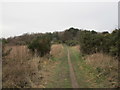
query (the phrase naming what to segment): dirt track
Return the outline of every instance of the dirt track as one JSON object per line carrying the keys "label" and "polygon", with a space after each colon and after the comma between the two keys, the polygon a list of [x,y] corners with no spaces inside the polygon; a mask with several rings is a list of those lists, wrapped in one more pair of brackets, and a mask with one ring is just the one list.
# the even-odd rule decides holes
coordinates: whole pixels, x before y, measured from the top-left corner
{"label": "dirt track", "polygon": [[68,54],[68,61],[70,73],[71,82],[72,86],[72,88],[79,88],[76,78],[72,64],[70,58],[70,54],[68,49],[67,48]]}

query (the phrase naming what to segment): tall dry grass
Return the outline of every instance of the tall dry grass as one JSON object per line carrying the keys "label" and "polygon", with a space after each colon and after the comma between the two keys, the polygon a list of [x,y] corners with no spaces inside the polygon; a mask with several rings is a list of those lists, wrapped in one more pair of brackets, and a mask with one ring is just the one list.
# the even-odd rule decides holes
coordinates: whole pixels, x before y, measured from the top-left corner
{"label": "tall dry grass", "polygon": [[52,45],[50,53],[53,57],[57,58],[61,56],[63,49],[63,45],[61,44],[55,44],[53,45]]}
{"label": "tall dry grass", "polygon": [[42,65],[41,65],[43,61],[44,59],[45,61],[45,58],[35,57],[33,57],[33,56],[29,51],[26,46],[7,46],[6,45],[5,50],[11,49],[9,48],[12,48],[12,50],[9,55],[8,55],[4,58],[3,58],[2,62],[3,60],[3,67],[2,65],[3,69],[2,78],[3,84],[3,88],[31,88],[29,87],[34,88],[38,88],[42,87],[41,82],[42,78],[43,78],[41,73],[40,71],[42,67]]}
{"label": "tall dry grass", "polygon": [[6,46],[5,48],[5,52],[6,51],[12,48],[12,49],[9,55],[6,56],[6,58],[11,59],[16,59],[14,58],[19,59],[24,59],[29,58],[33,55],[30,54],[29,48],[28,50],[27,46]]}
{"label": "tall dry grass", "polygon": [[118,87],[118,59],[117,61],[114,57],[107,55],[106,55],[102,53],[94,53],[96,54],[88,55],[86,58],[86,63],[90,65],[97,71],[98,71],[98,76],[97,74],[98,77],[103,76],[105,76],[106,77],[104,81],[104,83],[106,83],[111,87]]}

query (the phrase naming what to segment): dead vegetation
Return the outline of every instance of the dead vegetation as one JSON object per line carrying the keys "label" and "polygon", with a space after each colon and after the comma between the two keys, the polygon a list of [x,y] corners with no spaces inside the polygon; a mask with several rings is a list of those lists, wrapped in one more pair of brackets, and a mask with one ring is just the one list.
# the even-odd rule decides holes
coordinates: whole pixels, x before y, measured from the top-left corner
{"label": "dead vegetation", "polygon": [[73,46],[71,47],[79,52],[80,52],[80,45],[75,45],[77,46]]}
{"label": "dead vegetation", "polygon": [[7,59],[20,59],[18,60],[29,58],[27,57],[31,58],[32,56],[29,51],[29,49],[27,49],[27,46],[5,46],[5,51],[9,50],[10,48],[11,50],[9,54],[9,55],[6,56]]}
{"label": "dead vegetation", "polygon": [[[10,49],[11,47],[12,49],[12,50],[9,55],[8,55],[4,58],[3,59],[3,71],[2,76],[3,88],[45,88],[46,83],[47,85],[48,79],[49,79],[52,72],[51,71],[57,63],[58,62],[51,61],[53,60],[48,60],[47,56],[43,57],[38,57],[34,56],[33,58],[33,56],[29,51],[26,46],[6,46],[5,49],[6,51]],[[58,44],[51,46],[51,54],[53,57],[57,57],[60,55],[61,49],[64,47],[61,45],[56,45]]]}
{"label": "dead vegetation", "polygon": [[63,45],[61,44],[56,44],[52,45],[50,54],[55,57],[56,57],[56,58],[61,56],[62,52],[61,54],[63,47]]}
{"label": "dead vegetation", "polygon": [[33,57],[30,53],[26,46],[6,46],[5,49],[8,50],[10,48],[12,48],[12,50],[9,55],[4,58],[3,59],[3,71],[2,76],[3,88],[44,88],[43,82],[44,74],[43,76],[43,71],[46,67],[46,65],[50,64],[50,60],[49,60],[45,57]]}
{"label": "dead vegetation", "polygon": [[96,54],[88,55],[86,58],[86,64],[88,64],[92,66],[98,73],[98,75],[96,76],[100,77],[105,76],[106,77],[103,83],[103,84],[106,83],[111,87],[118,87],[118,60],[117,60],[111,56],[103,54],[104,53],[94,53]]}
{"label": "dead vegetation", "polygon": [[[10,50],[8,49],[12,48],[12,50],[9,55],[8,55],[4,58],[3,59],[3,71],[2,76],[3,88],[45,88],[45,87],[49,81],[49,79],[52,75],[53,72],[52,71],[59,62],[60,61],[47,60],[49,59],[45,56],[46,57],[33,57],[29,51],[26,46],[7,46],[6,45],[5,50]],[[109,86],[113,87],[117,87],[118,85],[118,60],[114,60],[116,59],[112,57],[111,56],[100,53],[96,53],[96,54],[89,55],[85,57],[86,63],[93,67],[97,72],[98,70],[98,75],[96,76],[100,77],[105,76],[106,78],[103,84],[105,83],[109,84]],[[52,57],[57,58],[61,57],[63,53],[62,54],[63,49],[63,45],[61,44],[56,44],[52,45],[50,54],[51,54]],[[76,46],[72,47],[79,51],[80,46]]]}

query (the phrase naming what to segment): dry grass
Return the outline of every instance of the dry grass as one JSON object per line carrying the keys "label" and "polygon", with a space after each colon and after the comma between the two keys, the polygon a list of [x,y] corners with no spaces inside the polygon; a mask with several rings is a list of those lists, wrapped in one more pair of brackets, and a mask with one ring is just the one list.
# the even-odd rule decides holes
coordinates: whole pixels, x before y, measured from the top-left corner
{"label": "dry grass", "polygon": [[9,50],[7,49],[12,48],[12,50],[9,55],[4,58],[3,61],[3,71],[2,75],[3,77],[2,79],[3,83],[3,87],[6,88],[31,88],[29,87],[34,88],[44,88],[43,84],[42,86],[42,81],[44,77],[43,78],[42,71],[42,70],[49,61],[47,58],[43,57],[42,58],[40,57],[33,57],[30,53],[26,46],[8,46],[4,49]]}
{"label": "dry grass", "polygon": [[61,44],[54,44],[56,45],[52,45],[50,54],[55,57],[60,57],[62,53],[61,54],[63,47],[63,45]]}
{"label": "dry grass", "polygon": [[10,50],[8,49],[12,48],[12,50],[9,55],[6,56],[6,58],[11,59],[17,58],[16,59],[18,58],[19,59],[25,59],[32,56],[30,53],[28,48],[26,47],[28,46],[6,46],[5,49],[5,51]]}
{"label": "dry grass", "polygon": [[72,46],[73,49],[78,51],[79,53],[80,51],[80,45],[75,45],[77,46]]}
{"label": "dry grass", "polygon": [[107,77],[105,81],[107,83],[112,87],[117,87],[118,85],[118,60],[117,60],[111,56],[100,53],[95,53],[97,54],[88,55],[86,58],[86,63],[90,65],[99,72],[98,76],[101,76],[102,75]]}

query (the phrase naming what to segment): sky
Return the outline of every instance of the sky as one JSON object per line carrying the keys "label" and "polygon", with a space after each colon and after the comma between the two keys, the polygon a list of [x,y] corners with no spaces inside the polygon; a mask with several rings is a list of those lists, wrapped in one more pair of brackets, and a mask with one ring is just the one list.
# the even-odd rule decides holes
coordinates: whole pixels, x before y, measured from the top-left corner
{"label": "sky", "polygon": [[9,2],[6,0],[5,0],[1,3],[0,4],[1,8],[0,9],[1,13],[0,14],[0,23],[0,37],[2,37],[6,38],[12,36],[17,36],[21,35],[25,33],[37,33],[37,32],[41,33],[58,31],[62,31],[70,28],[71,27],[77,28],[80,29],[94,30],[99,32],[106,31],[113,32],[111,31],[118,27],[118,2],[114,0],[114,2],[95,2],[95,0],[94,1],[94,2],[71,2],[73,1],[67,2],[69,1],[63,2],[57,2],[53,1],[49,2],[46,0],[46,2],[31,1],[31,0],[28,3],[27,0],[19,2],[13,0],[10,2]]}

